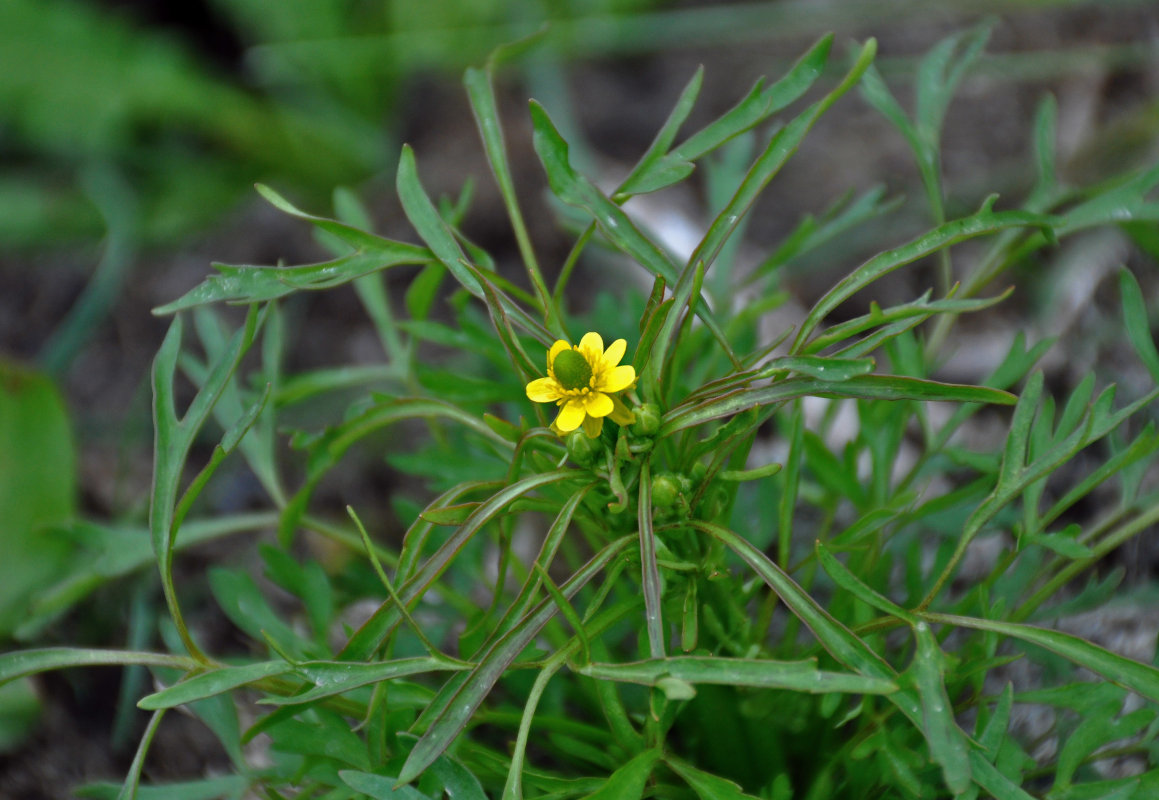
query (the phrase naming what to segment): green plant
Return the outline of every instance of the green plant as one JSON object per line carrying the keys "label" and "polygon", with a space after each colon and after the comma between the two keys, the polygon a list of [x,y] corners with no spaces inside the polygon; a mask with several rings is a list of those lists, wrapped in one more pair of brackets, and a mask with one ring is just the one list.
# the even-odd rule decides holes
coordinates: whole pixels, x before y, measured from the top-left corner
{"label": "green plant", "polygon": [[[155,474],[149,529],[172,624],[164,629],[169,652],[43,649],[0,655],[0,682],[63,666],[145,664],[163,686],[138,702],[153,714],[120,797],[137,794],[146,752],[167,711],[185,706],[215,731],[237,774],[146,789],[139,796],[396,797],[843,797],[1150,797],[1154,792],[1159,670],[1040,624],[1107,601],[1113,582],[1074,591],[1075,580],[1159,518],[1159,499],[1143,480],[1159,445],[1146,414],[1159,388],[1117,406],[1115,392],[1088,379],[1056,401],[1035,365],[1051,343],[1016,339],[980,386],[935,379],[957,316],[984,312],[1011,295],[982,296],[987,285],[1073,233],[1098,226],[1156,223],[1154,166],[1090,188],[1063,187],[1055,177],[1053,104],[1044,102],[1036,128],[1038,182],[1021,209],[996,210],[993,196],[972,214],[948,220],[937,156],[942,120],[955,87],[986,41],[983,28],[943,42],[918,67],[915,119],[908,118],[873,71],[874,41],[858,47],[841,77],[795,116],[769,130],[767,121],[812,90],[828,60],[831,37],[822,39],[777,83],[756,85],[731,111],[675,144],[701,85],[696,74],[634,170],[608,195],[576,171],[546,109],[531,103],[534,145],[554,195],[581,224],[573,251],[555,275],[541,268],[517,203],[488,67],[467,71],[465,84],[526,270],[526,288],[501,275],[490,257],[459,231],[468,198],[434,204],[419,181],[415,153],[404,147],[396,176],[400,201],[423,246],[378,237],[351,193],[335,195],[336,220],[306,214],[266,187],[260,191],[276,207],[313,225],[335,258],[302,267],[215,266],[219,273],[158,313],[176,315],[154,364]],[[825,111],[857,85],[914,146],[935,227],[863,262],[814,303],[792,330],[764,332],[761,317],[784,302],[780,269],[854,227],[880,221],[896,207],[877,189],[804,220],[751,275],[740,273],[734,247],[753,204]],[[259,550],[266,578],[299,601],[294,613],[276,610],[247,570],[219,567],[208,578],[219,607],[251,641],[249,653],[209,654],[187,622],[173,555],[191,535],[211,537],[265,526],[279,535]],[[282,298],[352,283],[382,342],[385,364],[285,374],[281,362],[291,337]],[[398,431],[387,454],[395,468],[426,481],[435,499],[389,498],[407,532],[398,547],[382,541],[386,507],[348,508],[349,523],[325,516],[311,500],[335,469],[382,443],[383,429]],[[629,198],[687,180],[700,165],[727,187],[695,252],[678,262],[624,210]],[[600,376],[592,386],[624,411],[596,399],[559,420],[563,441],[542,405],[583,387],[585,365],[558,359],[585,330],[637,336],[630,362],[636,384]],[[236,451],[270,496],[270,511],[229,517],[198,515],[200,494]],[[652,285],[646,293],[605,272],[593,310],[577,315],[567,305],[572,276],[595,241],[630,259]],[[929,265],[938,293],[837,318],[833,313],[897,269]],[[1055,754],[1032,759],[1011,728],[1012,709],[1023,702],[1060,707]],[[1138,282],[1124,269],[1119,279],[1126,338],[1156,384],[1159,364]],[[306,412],[355,394],[344,413],[290,435],[304,474],[292,479],[277,433]],[[1012,405],[1005,441],[996,449],[972,449],[959,435],[985,411]],[[322,537],[363,556],[328,570],[296,549],[304,536]],[[954,583],[973,543],[997,537],[1004,544],[983,579]],[[1052,683],[1017,693],[1002,677],[1005,665],[1022,657],[1042,667]],[[1107,780],[1094,767],[1110,745],[1145,762],[1140,773]],[[951,246],[973,238],[984,246],[952,283]],[[402,298],[392,298],[384,274],[408,264],[419,268]],[[751,164],[710,155],[738,141],[758,147]],[[843,443],[832,438],[839,408],[853,408],[858,425]],[[224,433],[207,458],[191,459],[212,420]],[[178,369],[197,389],[184,414],[175,405]],[[256,766],[245,749],[260,733],[270,740],[270,758]],[[355,625],[346,612],[372,590],[376,609]],[[258,717],[243,730],[236,705],[256,695]],[[246,305],[245,321],[233,331],[219,303]],[[1100,513],[1089,519],[1073,513],[1080,500],[1098,496]],[[200,358],[185,343],[188,316],[202,345]],[[806,417],[806,397],[826,401],[820,419]],[[117,787],[92,785],[85,796],[117,797]],[[948,416],[929,413],[929,402],[954,403]],[[420,348],[443,352],[445,364],[420,357]],[[752,302],[731,302],[746,281]],[[1143,703],[1122,714],[1128,692]],[[781,463],[763,455],[782,442]]]}

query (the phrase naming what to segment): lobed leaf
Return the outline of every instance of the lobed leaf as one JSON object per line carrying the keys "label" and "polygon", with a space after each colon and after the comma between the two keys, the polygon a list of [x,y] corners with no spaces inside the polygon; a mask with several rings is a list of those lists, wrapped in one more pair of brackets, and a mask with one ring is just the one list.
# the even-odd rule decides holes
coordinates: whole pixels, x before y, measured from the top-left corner
{"label": "lobed leaf", "polygon": [[964,240],[1010,228],[1027,227],[1049,228],[1058,221],[1054,218],[1022,211],[990,211],[991,197],[980,210],[968,217],[944,223],[904,245],[881,253],[867,261],[839,282],[817,302],[801,325],[790,349],[791,354],[803,353],[812,335],[822,320],[845,300],[883,276],[903,266],[935,253]]}
{"label": "lobed leaf", "polygon": [[826,63],[833,38],[829,33],[811,47],[785,76],[767,88],[759,81],[740,103],[670,152],[666,151],[691,107],[699,88],[699,71],[682,95],[670,117],[645,155],[617,192],[617,197],[656,191],[686,178],[693,170],[692,162],[760,123],[804,94],[820,75]]}
{"label": "lobed leaf", "polygon": [[1014,397],[1006,392],[985,387],[961,385],[890,375],[861,375],[839,382],[822,381],[810,378],[791,378],[763,387],[736,390],[691,406],[676,406],[664,416],[659,435],[664,436],[711,420],[734,415],[746,410],[805,396],[891,400],[914,400],[1008,404],[1014,402]]}
{"label": "lobed leaf", "polygon": [[1044,648],[1096,673],[1111,682],[1159,703],[1159,669],[1119,655],[1073,635],[1023,624],[928,612],[921,615],[926,619],[935,622],[997,633],[1019,639]]}

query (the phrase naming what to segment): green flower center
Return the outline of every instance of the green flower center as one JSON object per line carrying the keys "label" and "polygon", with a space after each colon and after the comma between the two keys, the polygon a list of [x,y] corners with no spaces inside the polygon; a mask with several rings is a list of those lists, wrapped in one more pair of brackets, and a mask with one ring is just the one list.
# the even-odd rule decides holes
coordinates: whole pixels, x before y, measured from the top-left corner
{"label": "green flower center", "polygon": [[592,375],[591,366],[581,353],[573,348],[563,351],[556,356],[553,363],[553,370],[556,381],[566,390],[575,390],[588,388]]}

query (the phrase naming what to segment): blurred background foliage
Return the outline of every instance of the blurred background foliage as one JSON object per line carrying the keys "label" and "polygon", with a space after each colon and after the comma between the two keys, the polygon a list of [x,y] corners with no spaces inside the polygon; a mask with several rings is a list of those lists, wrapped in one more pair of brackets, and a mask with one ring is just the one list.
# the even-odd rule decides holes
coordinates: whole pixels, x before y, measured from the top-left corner
{"label": "blurred background foliage", "polygon": [[99,201],[78,177],[95,164],[116,168],[133,188],[140,215],[138,235],[148,242],[164,241],[214,223],[257,180],[277,180],[311,192],[327,191],[336,184],[360,181],[388,166],[396,147],[394,106],[400,80],[421,71],[456,72],[506,40],[535,29],[534,19],[626,12],[644,4],[639,0],[553,3],[549,14],[529,3],[468,0],[393,2],[216,0],[174,4],[137,2],[97,3],[74,0],[12,0],[0,6],[0,156],[6,166],[0,182],[0,238],[15,246],[57,245],[102,231]]}

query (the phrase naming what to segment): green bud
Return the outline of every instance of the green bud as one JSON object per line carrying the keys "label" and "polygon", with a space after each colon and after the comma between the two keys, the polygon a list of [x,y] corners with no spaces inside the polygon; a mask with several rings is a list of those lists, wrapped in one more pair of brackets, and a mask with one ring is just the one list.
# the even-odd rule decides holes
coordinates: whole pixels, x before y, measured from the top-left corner
{"label": "green bud", "polygon": [[655,508],[669,508],[674,505],[680,493],[680,484],[673,475],[666,473],[660,473],[652,477],[652,503]]}
{"label": "green bud", "polygon": [[592,376],[592,369],[586,358],[578,351],[574,349],[570,349],[560,352],[555,358],[553,364],[553,371],[557,382],[566,389],[571,390],[579,389],[588,387]]}
{"label": "green bud", "polygon": [[691,479],[694,483],[699,484],[703,480],[706,475],[708,470],[707,465],[698,461],[693,464],[690,474]]}
{"label": "green bud", "polygon": [[592,466],[602,449],[602,441],[598,438],[590,438],[586,435],[581,427],[570,432],[566,439],[566,448],[570,459],[579,466]]}
{"label": "green bud", "polygon": [[635,421],[631,429],[633,434],[640,436],[652,436],[658,431],[661,421],[661,413],[659,407],[653,403],[645,403],[634,409]]}

